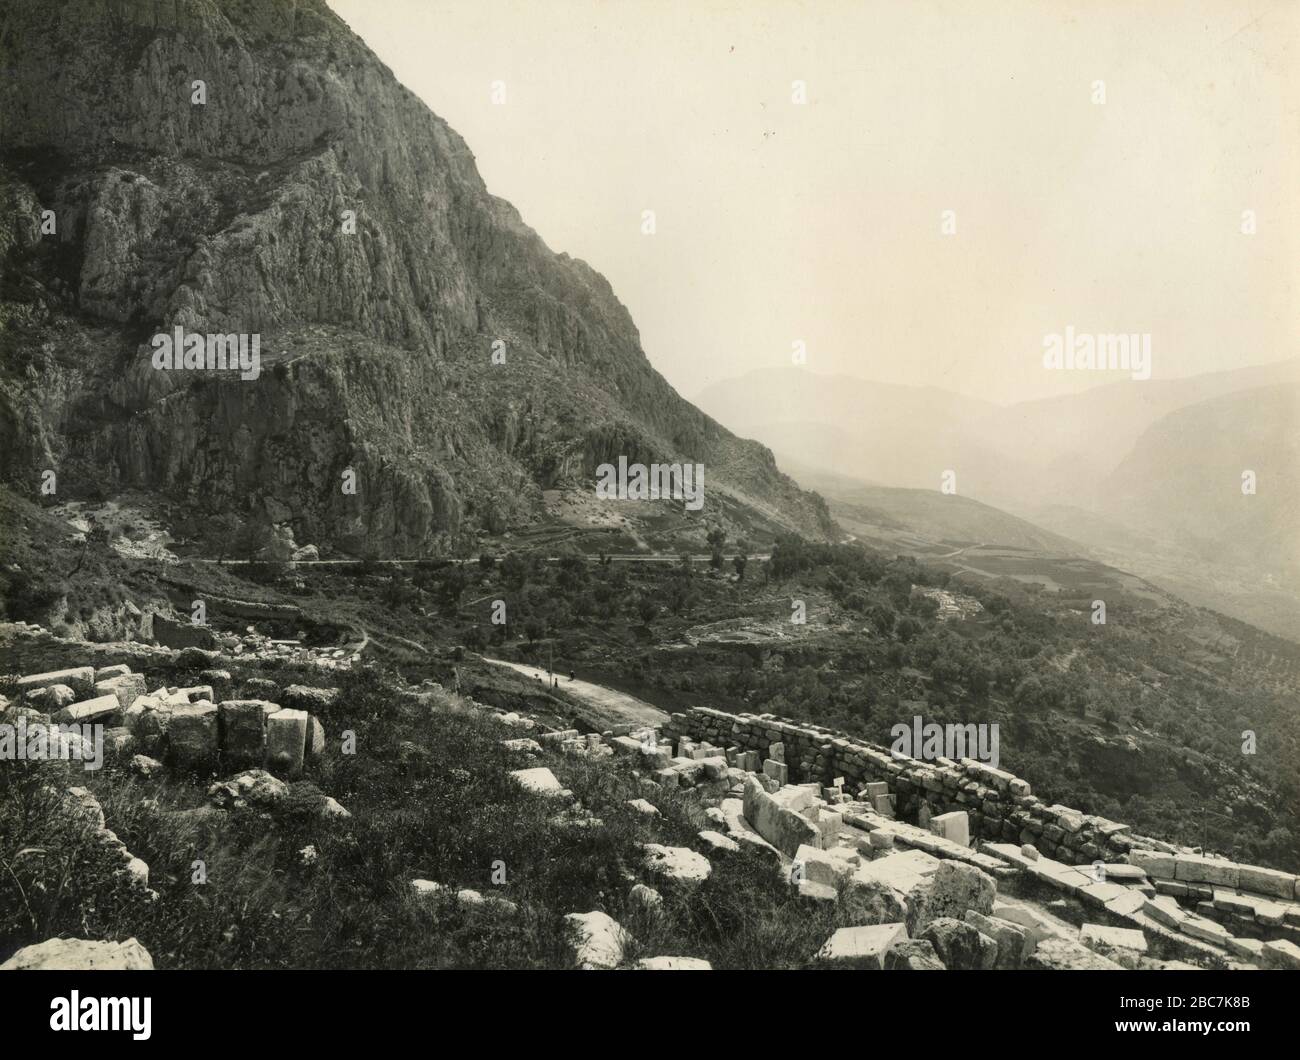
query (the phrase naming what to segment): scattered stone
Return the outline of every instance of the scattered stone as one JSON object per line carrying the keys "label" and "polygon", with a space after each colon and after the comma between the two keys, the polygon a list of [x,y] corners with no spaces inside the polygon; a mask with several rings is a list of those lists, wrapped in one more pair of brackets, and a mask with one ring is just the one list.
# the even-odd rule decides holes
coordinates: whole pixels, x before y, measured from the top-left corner
{"label": "scattered stone", "polygon": [[908,910],[906,899],[895,888],[878,879],[861,879],[854,877],[848,881],[840,892],[837,913],[837,921],[848,926],[868,926],[881,924],[906,922]]}
{"label": "scattered stone", "polygon": [[91,667],[85,666],[21,677],[16,681],[16,688],[19,693],[27,692],[57,684],[71,688],[77,696],[90,696],[95,682],[95,670]]}
{"label": "scattered stone", "polygon": [[213,784],[208,790],[208,796],[213,805],[223,809],[252,807],[259,809],[267,809],[279,803],[289,792],[288,784],[263,769],[252,769],[239,774],[227,781]]}
{"label": "scattered stone", "polygon": [[936,953],[946,968],[968,970],[988,970],[995,966],[998,956],[998,943],[980,932],[972,925],[948,916],[942,916],[929,921],[917,937],[930,941]]}
{"label": "scattered stone", "polygon": [[1023,926],[969,908],[963,915],[964,921],[974,927],[983,935],[994,940],[997,945],[997,955],[994,967],[1000,969],[1017,969],[1023,966],[1024,961],[1035,948],[1037,943]]}
{"label": "scattered stone", "polygon": [[711,964],[707,961],[702,959],[685,957],[660,956],[640,959],[636,964],[636,968],[644,970],[712,970]]}
{"label": "scattered stone", "polygon": [[549,768],[543,767],[512,771],[509,775],[518,783],[531,793],[548,797],[560,797],[565,790]]}
{"label": "scattered stone", "polygon": [[739,843],[734,840],[715,830],[702,830],[698,834],[700,840],[715,854],[738,853],[741,849]]}
{"label": "scattered stone", "polygon": [[[922,937],[925,925],[936,918],[953,918],[960,921],[968,909],[987,915],[992,912],[996,886],[993,876],[972,865],[949,860],[941,863],[930,879],[911,891],[908,920],[909,932],[915,937]],[[936,944],[946,965],[953,966]]]}
{"label": "scattered stone", "polygon": [[907,939],[907,931],[902,923],[846,927],[838,928],[826,942],[816,956],[817,962],[836,968],[883,970],[886,955],[895,944]]}
{"label": "scattered stone", "polygon": [[121,942],[83,940],[72,938],[55,938],[19,949],[8,961],[0,965],[0,970],[62,970],[66,971],[153,970],[153,961],[147,950],[134,938]]}
{"label": "scattered stone", "polygon": [[604,912],[594,911],[586,913],[572,913],[565,916],[567,936],[573,948],[575,960],[582,969],[611,969],[621,963],[628,936],[621,926]]}
{"label": "scattered stone", "polygon": [[645,914],[656,916],[661,914],[663,909],[663,899],[660,893],[653,888],[641,883],[636,883],[629,892],[629,902],[631,906]]}
{"label": "scattered stone", "polygon": [[131,770],[145,777],[149,777],[158,773],[164,768],[162,763],[155,759],[142,754],[135,754],[132,759],[130,766]]}
{"label": "scattered stone", "polygon": [[643,815],[649,817],[654,817],[659,816],[659,810],[654,805],[644,798],[638,798],[627,801],[627,805],[634,810]]}
{"label": "scattered stone", "polygon": [[654,875],[668,883],[690,886],[703,882],[711,873],[711,864],[703,855],[684,847],[671,847],[651,843],[644,846],[646,868]]}
{"label": "scattered stone", "polygon": [[1266,968],[1295,970],[1300,969],[1300,947],[1288,940],[1271,940],[1264,943],[1262,953],[1263,964]]}
{"label": "scattered stone", "polygon": [[1123,966],[1071,939],[1054,936],[1041,941],[1026,962],[1027,967],[1048,970],[1123,970]]}
{"label": "scattered stone", "polygon": [[1084,945],[1128,968],[1133,969],[1138,967],[1139,958],[1147,952],[1147,942],[1144,934],[1141,930],[1088,923],[1081,925],[1080,940]]}
{"label": "scattered stone", "polygon": [[885,955],[885,970],[944,970],[945,966],[936,953],[931,942],[926,939],[905,939],[894,944]]}

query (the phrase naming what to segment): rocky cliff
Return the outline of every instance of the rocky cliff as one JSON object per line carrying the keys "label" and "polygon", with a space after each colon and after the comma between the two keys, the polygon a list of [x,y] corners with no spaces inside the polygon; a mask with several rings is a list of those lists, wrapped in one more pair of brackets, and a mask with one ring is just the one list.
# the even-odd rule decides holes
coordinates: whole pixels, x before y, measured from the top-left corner
{"label": "rocky cliff", "polygon": [[[143,487],[206,511],[252,511],[292,525],[298,538],[416,553],[462,531],[503,529],[538,512],[545,487],[589,484],[596,465],[618,459],[700,461],[707,467],[706,493],[770,526],[822,537],[833,531],[824,504],[780,474],[768,449],[737,438],[682,399],[648,363],[631,317],[603,278],[583,262],[550,251],[510,205],[488,193],[464,141],[398,81],[320,0],[7,0],[0,17],[0,256],[0,436],[6,481],[34,494],[42,469],[57,470],[60,494]],[[262,374],[246,381],[233,372],[161,371],[152,366],[150,337],[180,327],[190,334],[260,334]],[[355,495],[339,488],[346,469],[356,473]]]}

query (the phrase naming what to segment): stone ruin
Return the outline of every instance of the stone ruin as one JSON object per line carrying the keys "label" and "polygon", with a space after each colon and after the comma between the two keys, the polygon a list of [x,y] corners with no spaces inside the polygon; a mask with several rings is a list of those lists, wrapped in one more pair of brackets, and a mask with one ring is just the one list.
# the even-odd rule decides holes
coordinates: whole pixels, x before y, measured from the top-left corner
{"label": "stone ruin", "polygon": [[[1300,969],[1300,880],[1293,874],[1234,862],[1131,833],[1128,826],[1037,799],[1023,779],[973,760],[923,762],[894,756],[882,748],[813,726],[778,719],[699,708],[673,715],[661,733],[626,726],[600,734],[563,730],[508,744],[548,745],[569,755],[623,756],[642,775],[643,799],[631,800],[632,809],[654,816],[653,791],[687,788],[702,799],[716,828],[699,832],[700,845],[713,857],[726,856],[747,845],[763,850],[802,899],[834,905],[841,926],[825,943],[814,964],[858,968],[1036,968],[1053,969],[1189,968],[1201,965]],[[625,931],[602,912],[570,916],[578,962],[589,967],[616,967]],[[647,856],[674,886],[707,877],[708,859],[686,848],[659,848]],[[548,769],[536,768],[515,775],[531,789],[552,798],[568,795]],[[1072,907],[1078,926],[1053,912],[1056,906]],[[678,967],[667,956],[646,967]]]}
{"label": "stone ruin", "polygon": [[281,697],[288,705],[263,699],[225,699],[216,691],[232,681],[228,671],[214,669],[201,672],[207,683],[187,687],[161,686],[148,690],[145,676],[120,663],[101,667],[82,666],[19,677],[14,683],[22,702],[13,706],[0,701],[5,716],[23,714],[31,725],[104,725],[105,754],[111,757],[132,754],[161,757],[179,769],[262,768],[291,778],[300,775],[307,759],[324,750],[324,730],[318,719],[301,706],[328,704],[333,691],[293,685]]}

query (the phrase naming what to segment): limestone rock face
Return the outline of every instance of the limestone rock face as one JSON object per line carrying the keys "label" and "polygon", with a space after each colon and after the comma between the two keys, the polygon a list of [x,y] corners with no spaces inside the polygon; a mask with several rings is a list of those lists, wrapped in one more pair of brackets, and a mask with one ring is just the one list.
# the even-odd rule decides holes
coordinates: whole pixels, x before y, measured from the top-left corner
{"label": "limestone rock face", "polygon": [[[290,522],[300,540],[410,554],[478,528],[498,531],[543,510],[542,490],[565,483],[590,489],[596,465],[613,460],[691,459],[707,465],[707,486],[724,487],[762,523],[826,540],[835,532],[824,502],[780,473],[769,449],[735,437],[677,395],[645,358],[634,322],[605,279],[580,260],[552,252],[509,204],[489,194],[466,143],[395,78],[322,0],[266,5],[193,0],[181,5],[10,0],[5,6],[6,74],[0,86],[0,138],[9,152],[57,153],[63,164],[13,178],[0,225],[43,305],[25,347],[43,364],[56,345],[69,370],[53,389],[42,371],[13,373],[20,384],[0,396],[0,442],[18,479],[58,465],[71,488],[104,482],[162,493],[175,503]],[[203,334],[260,336],[261,371],[256,381],[225,374],[156,370],[147,336],[178,327]],[[59,217],[60,254],[29,254],[42,237],[31,221],[44,207]],[[201,633],[162,622],[159,639],[202,637]],[[344,470],[354,470],[360,489],[348,496],[338,487]],[[206,103],[191,102],[194,79],[206,81]],[[505,342],[505,364],[490,361],[496,340]]]}
{"label": "limestone rock face", "polygon": [[20,949],[10,959],[0,966],[1,970],[153,970],[153,961],[147,950],[134,938],[121,942],[96,941],[56,938]]}

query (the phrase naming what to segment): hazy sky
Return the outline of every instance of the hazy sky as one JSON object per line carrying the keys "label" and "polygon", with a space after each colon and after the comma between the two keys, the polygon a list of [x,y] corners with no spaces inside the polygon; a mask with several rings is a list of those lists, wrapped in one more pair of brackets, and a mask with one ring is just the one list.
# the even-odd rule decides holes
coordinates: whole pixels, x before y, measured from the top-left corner
{"label": "hazy sky", "polygon": [[[633,315],[650,361],[689,399],[707,383],[762,366],[789,364],[793,341],[806,342],[809,369],[901,383],[934,384],[1000,402],[1118,380],[1117,375],[1042,369],[1043,335],[1053,331],[1151,333],[1153,377],[1179,376],[1296,356],[1300,323],[1300,3],[1295,0],[1083,0],[1072,4],[1025,0],[917,0],[796,2],[792,0],[331,0],[331,4],[400,79],[465,138],[491,191],[513,202],[551,248],[581,257],[606,276]],[[655,210],[657,234],[641,234],[642,211]],[[1255,210],[1258,232],[1241,234],[1243,210]],[[944,210],[956,212],[956,234],[940,234]],[[791,102],[796,79],[807,85],[807,104]],[[492,82],[505,82],[506,103],[493,104]],[[1104,81],[1105,104],[1093,103],[1095,81]]]}

